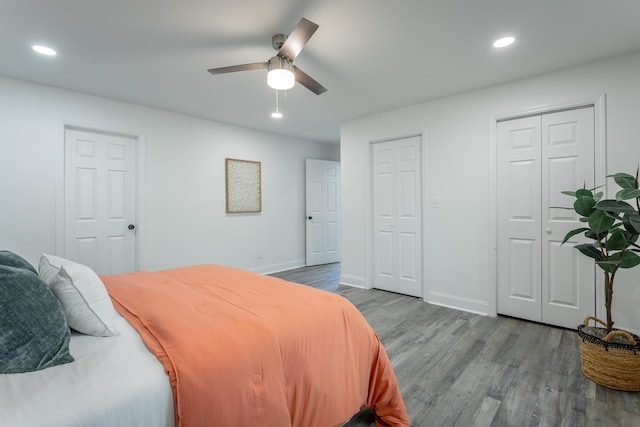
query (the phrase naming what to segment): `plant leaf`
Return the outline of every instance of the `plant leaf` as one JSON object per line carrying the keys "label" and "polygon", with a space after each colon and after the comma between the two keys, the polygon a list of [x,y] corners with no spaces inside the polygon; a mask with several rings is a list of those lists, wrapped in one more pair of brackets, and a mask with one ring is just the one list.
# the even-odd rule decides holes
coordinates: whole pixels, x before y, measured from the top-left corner
{"label": "plant leaf", "polygon": [[605,261],[598,261],[597,264],[602,268],[609,268],[613,267],[618,268],[626,268],[624,269],[632,268],[640,264],[640,256],[633,252],[629,251],[623,251],[619,257],[615,254],[609,256],[609,260]]}
{"label": "plant leaf", "polygon": [[579,196],[574,203],[574,210],[579,214],[583,216],[588,217],[594,212],[594,207],[596,203],[592,196]]}
{"label": "plant leaf", "polygon": [[583,232],[591,230],[588,228],[584,227],[582,228],[575,229],[567,233],[563,240],[561,244],[563,244],[565,243],[572,237]]}
{"label": "plant leaf", "polygon": [[617,173],[613,175],[613,177],[615,181],[621,188],[626,189],[635,189],[636,187],[635,181],[635,177],[629,174],[625,173]]}
{"label": "plant leaf", "polygon": [[576,195],[577,194],[573,191],[562,191],[561,194],[563,194],[575,197]]}
{"label": "plant leaf", "polygon": [[610,273],[615,273],[615,272],[619,267],[616,262],[610,261],[596,261],[596,264],[602,269],[609,272]]}
{"label": "plant leaf", "polygon": [[608,231],[615,221],[615,219],[610,217],[603,211],[599,210],[595,210],[589,217],[589,225],[593,232],[598,233]]}
{"label": "plant leaf", "polygon": [[629,230],[632,234],[636,234],[636,235],[640,233],[640,214],[636,213],[632,214],[634,215],[626,215],[624,219],[628,219],[630,224],[628,225],[632,226],[633,230]]}
{"label": "plant leaf", "polygon": [[626,188],[621,190],[616,193],[616,200],[620,201],[623,200],[635,199],[639,197],[640,197],[640,190],[633,188]]}
{"label": "plant leaf", "polygon": [[580,244],[575,246],[575,248],[585,255],[598,261],[602,261],[604,259],[602,254],[600,250],[593,244]]}
{"label": "plant leaf", "polygon": [[590,229],[587,229],[589,230],[585,232],[585,237],[595,240],[600,241],[606,237],[609,233],[606,231],[600,233],[596,233]]}
{"label": "plant leaf", "polygon": [[575,192],[575,196],[578,198],[582,197],[586,197],[593,198],[593,192],[587,189],[580,189]]}
{"label": "plant leaf", "polygon": [[603,196],[603,192],[599,192],[594,195],[594,200],[597,202],[601,200]]}
{"label": "plant leaf", "polygon": [[640,264],[640,256],[639,256],[633,252],[629,251],[626,251],[622,253],[621,262],[619,266],[621,268],[626,268],[624,269],[632,268]]}
{"label": "plant leaf", "polygon": [[623,250],[628,246],[626,232],[621,230],[617,230],[611,234],[611,235],[608,239],[605,245],[606,249],[610,251],[617,250]]}
{"label": "plant leaf", "polygon": [[599,201],[595,206],[595,210],[596,209],[609,212],[617,214],[628,213],[637,213],[637,211],[629,204],[627,202],[608,199]]}

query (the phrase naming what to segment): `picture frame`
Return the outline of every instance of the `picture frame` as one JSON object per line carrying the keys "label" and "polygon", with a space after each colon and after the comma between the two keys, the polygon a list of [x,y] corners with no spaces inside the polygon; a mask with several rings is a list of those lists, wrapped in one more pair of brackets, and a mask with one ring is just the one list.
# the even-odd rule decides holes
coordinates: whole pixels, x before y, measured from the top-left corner
{"label": "picture frame", "polygon": [[261,212],[262,208],[261,191],[261,162],[257,161],[244,160],[231,158],[225,158],[225,164],[226,186],[226,213],[252,213]]}

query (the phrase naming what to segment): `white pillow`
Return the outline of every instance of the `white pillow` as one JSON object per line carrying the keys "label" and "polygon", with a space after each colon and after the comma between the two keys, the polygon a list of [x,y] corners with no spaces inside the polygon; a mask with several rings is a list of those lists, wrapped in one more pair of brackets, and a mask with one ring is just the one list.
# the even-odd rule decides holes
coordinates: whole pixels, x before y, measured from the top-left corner
{"label": "white pillow", "polygon": [[39,276],[47,285],[51,286],[51,284],[59,272],[62,266],[74,263],[72,261],[59,257],[53,255],[43,254],[42,255],[39,262],[38,271]]}
{"label": "white pillow", "polygon": [[115,328],[116,318],[116,313],[109,296],[100,278],[87,266],[68,260],[59,257],[43,254],[39,267],[39,274],[43,281],[48,284],[61,303],[70,327],[79,332],[95,336],[113,336],[118,334]]}

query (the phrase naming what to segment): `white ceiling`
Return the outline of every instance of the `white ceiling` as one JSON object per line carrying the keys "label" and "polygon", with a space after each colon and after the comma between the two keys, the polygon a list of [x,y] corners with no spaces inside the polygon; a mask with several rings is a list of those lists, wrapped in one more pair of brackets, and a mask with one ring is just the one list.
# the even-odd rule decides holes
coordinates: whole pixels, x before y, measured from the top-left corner
{"label": "white ceiling", "polygon": [[[337,144],[342,121],[609,57],[640,50],[640,0],[208,0],[0,0],[0,75],[40,83],[279,134]],[[318,97],[298,84],[280,100],[285,117],[277,121],[269,116],[275,105],[275,91],[267,87],[265,69],[214,76],[205,71],[209,68],[265,61],[275,54],[270,41],[274,33],[289,33],[303,16],[320,26],[294,63],[329,90]],[[507,33],[518,37],[513,47],[498,51],[491,47],[492,40]],[[32,44],[45,44],[59,51],[57,57],[44,57],[31,51]]]}

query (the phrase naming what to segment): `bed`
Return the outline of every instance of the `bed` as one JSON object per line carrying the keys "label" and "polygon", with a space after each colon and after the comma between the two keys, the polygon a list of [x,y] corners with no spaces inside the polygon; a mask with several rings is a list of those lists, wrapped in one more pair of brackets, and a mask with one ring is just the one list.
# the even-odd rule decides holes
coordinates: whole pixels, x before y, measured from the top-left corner
{"label": "bed", "polygon": [[[357,309],[341,296],[313,288],[242,270],[214,265],[201,265],[154,272],[142,271],[116,275],[100,276],[99,291],[85,293],[81,302],[100,294],[101,304],[94,304],[90,316],[103,317],[89,333],[72,332],[69,337],[69,354],[75,359],[31,372],[0,374],[0,418],[6,426],[120,426],[186,427],[207,426],[341,426],[363,407],[372,408],[378,426],[409,426],[408,417],[389,359],[377,336]],[[86,278],[92,275],[89,268],[48,255],[53,272],[47,275],[41,259],[38,275],[64,305],[65,295],[51,280],[54,275],[69,278],[73,273]],[[77,315],[64,311],[70,327],[82,329],[85,324],[77,324]],[[31,280],[32,273],[19,273]]]}

